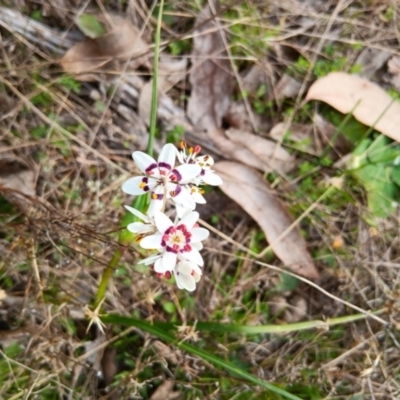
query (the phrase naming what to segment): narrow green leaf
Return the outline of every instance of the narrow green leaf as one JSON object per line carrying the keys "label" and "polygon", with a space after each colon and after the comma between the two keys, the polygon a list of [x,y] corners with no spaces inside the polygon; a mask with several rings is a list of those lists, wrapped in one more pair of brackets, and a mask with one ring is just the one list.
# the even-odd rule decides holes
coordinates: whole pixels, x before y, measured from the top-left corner
{"label": "narrow green leaf", "polygon": [[231,374],[234,374],[237,378],[241,378],[260,386],[282,396],[287,399],[292,400],[301,400],[300,398],[253,375],[235,366],[231,363],[213,355],[208,352],[201,350],[190,344],[177,340],[177,338],[166,330],[157,326],[156,324],[152,325],[148,322],[132,318],[122,317],[115,315],[110,315],[103,318],[103,322],[133,326],[158,337],[168,343],[174,344],[177,347],[187,352],[195,355],[206,361],[207,361],[227,371]]}

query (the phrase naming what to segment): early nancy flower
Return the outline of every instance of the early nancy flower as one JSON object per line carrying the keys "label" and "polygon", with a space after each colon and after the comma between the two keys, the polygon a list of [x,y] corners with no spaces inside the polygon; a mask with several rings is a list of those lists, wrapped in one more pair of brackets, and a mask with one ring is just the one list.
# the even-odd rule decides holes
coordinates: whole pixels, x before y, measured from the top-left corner
{"label": "early nancy flower", "polygon": [[162,210],[167,198],[171,198],[178,206],[194,210],[195,206],[194,200],[182,185],[190,182],[201,173],[201,167],[196,164],[184,164],[175,168],[176,147],[171,144],[166,144],[160,153],[157,161],[145,153],[138,151],[134,152],[132,156],[138,167],[145,175],[131,178],[123,184],[122,189],[125,193],[132,195],[140,195],[151,192],[151,202],[147,214],[152,217],[158,212]]}
{"label": "early nancy flower", "polygon": [[155,231],[157,230],[154,221],[154,219],[142,213],[138,210],[132,207],[125,205],[125,208],[133,214],[138,218],[144,222],[135,222],[128,224],[127,228],[130,232],[135,233],[139,235],[156,232]]}
{"label": "early nancy flower", "polygon": [[157,212],[154,217],[155,224],[159,232],[144,238],[140,241],[140,246],[147,249],[154,249],[158,250],[159,254],[153,255],[141,261],[143,264],[152,264],[154,261],[154,271],[161,274],[164,274],[169,271],[173,271],[178,261],[190,261],[200,266],[203,266],[203,260],[198,250],[202,248],[201,241],[205,239],[209,236],[209,232],[206,228],[194,227],[200,215],[196,212],[190,212],[185,214],[185,216],[174,224],[166,215],[161,212]]}
{"label": "early nancy flower", "polygon": [[191,182],[197,185],[201,185],[206,184],[216,186],[220,185],[223,183],[221,178],[210,168],[214,165],[214,161],[212,157],[208,155],[201,156],[197,155],[201,152],[201,146],[190,147],[188,150],[185,142],[181,142],[181,151],[176,150],[178,160],[183,164],[187,164],[191,165],[196,164],[201,168],[199,175],[194,178]]}
{"label": "early nancy flower", "polygon": [[202,270],[198,265],[191,261],[179,260],[175,266],[174,270],[173,270],[175,277],[176,282],[179,289],[185,289],[190,292],[194,291],[196,287],[196,283],[200,280],[202,274]]}

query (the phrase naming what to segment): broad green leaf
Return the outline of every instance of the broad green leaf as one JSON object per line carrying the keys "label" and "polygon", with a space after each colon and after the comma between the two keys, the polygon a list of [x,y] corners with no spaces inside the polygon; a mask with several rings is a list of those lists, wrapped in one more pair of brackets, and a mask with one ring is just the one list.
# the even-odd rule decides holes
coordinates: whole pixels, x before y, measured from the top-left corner
{"label": "broad green leaf", "polygon": [[392,181],[400,187],[400,165],[395,165],[397,166],[392,167],[391,172],[391,177]]}
{"label": "broad green leaf", "polygon": [[379,135],[375,140],[367,139],[362,140],[353,153],[353,158],[350,166],[353,168],[353,173],[366,190],[369,212],[375,217],[385,218],[394,211],[395,202],[398,192],[398,188],[395,183],[397,175],[393,171],[394,167],[393,165],[399,154],[399,148],[397,144],[391,144],[391,141],[383,135]]}
{"label": "broad green leaf", "polygon": [[93,39],[102,36],[107,32],[103,24],[99,22],[99,21],[94,15],[81,13],[76,20],[76,24],[81,31],[88,37]]}

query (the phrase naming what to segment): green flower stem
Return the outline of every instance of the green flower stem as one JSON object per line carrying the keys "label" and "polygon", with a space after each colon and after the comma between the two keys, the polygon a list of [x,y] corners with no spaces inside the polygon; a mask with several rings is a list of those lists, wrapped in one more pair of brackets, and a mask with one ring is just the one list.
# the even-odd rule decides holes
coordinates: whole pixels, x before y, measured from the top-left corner
{"label": "green flower stem", "polygon": [[158,94],[158,68],[160,48],[160,41],[162,20],[164,0],[160,0],[155,39],[155,45],[153,67],[153,73],[152,96],[151,103],[150,124],[149,137],[147,149],[147,154],[153,157],[153,149],[154,139],[156,131],[157,114]]}
{"label": "green flower stem", "polygon": [[[158,95],[158,67],[160,48],[160,42],[162,18],[163,12],[164,0],[160,0],[159,10],[155,38],[155,45],[153,67],[153,76],[152,95],[150,121],[149,139],[147,149],[147,154],[153,157],[153,151],[154,139],[156,131]],[[109,281],[112,277],[114,272],[117,267],[123,253],[122,248],[118,248],[114,254],[110,262],[104,270],[101,279],[96,295],[95,308],[100,305],[105,296]],[[143,195],[136,198],[132,205],[135,208],[144,213],[146,213],[149,203],[148,196]],[[121,231],[119,238],[119,243],[124,246],[130,244],[134,239],[136,235],[131,233],[126,228]],[[139,219],[129,212],[126,212],[121,224],[124,229],[130,223],[139,221]]]}

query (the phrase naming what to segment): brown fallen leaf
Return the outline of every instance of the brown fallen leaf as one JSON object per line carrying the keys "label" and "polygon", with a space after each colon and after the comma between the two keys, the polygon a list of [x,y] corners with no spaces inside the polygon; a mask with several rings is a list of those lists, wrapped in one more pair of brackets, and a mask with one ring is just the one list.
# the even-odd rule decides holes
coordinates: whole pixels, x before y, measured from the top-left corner
{"label": "brown fallen leaf", "polygon": [[170,56],[165,54],[161,54],[159,63],[158,74],[158,86],[163,92],[167,92],[168,90],[179,82],[185,79],[187,74],[188,58],[179,58]]}
{"label": "brown fallen leaf", "polygon": [[27,162],[12,154],[6,153],[6,155],[3,154],[0,163],[0,186],[4,186],[6,188],[18,191],[29,196],[35,196],[36,192],[36,174],[34,170],[28,166]]}
{"label": "brown fallen leaf", "polygon": [[283,148],[279,144],[267,139],[248,132],[244,132],[236,129],[230,129],[225,131],[225,135],[230,140],[224,146],[225,148],[224,152],[229,159],[231,157],[248,165],[266,172],[276,171],[280,173],[285,173],[292,169],[295,166],[293,157]]}
{"label": "brown fallen leaf", "polygon": [[196,22],[197,29],[195,30],[193,42],[192,61],[193,65],[190,75],[190,82],[192,86],[191,94],[188,101],[187,114],[197,131],[208,130],[221,127],[223,118],[226,114],[229,108],[232,94],[232,81],[231,66],[227,52],[224,43],[224,32],[218,28],[218,24],[215,21],[209,6],[206,6],[199,15]]}
{"label": "brown fallen leaf", "polygon": [[242,164],[232,162],[224,161],[216,163],[213,167],[223,180],[223,184],[220,187],[222,191],[241,206],[259,225],[263,231],[272,249],[285,266],[289,268],[298,274],[310,279],[318,279],[319,275],[307,250],[306,244],[297,227],[293,228],[285,235],[282,234],[292,225],[293,220],[283,205],[277,198],[261,175],[256,171]]}
{"label": "brown fallen leaf", "polygon": [[303,141],[311,137],[312,133],[312,126],[298,123],[293,123],[289,125],[285,122],[279,122],[271,129],[269,133],[271,137],[278,141],[282,141],[287,138],[294,142],[298,142]]}
{"label": "brown fallen leaf", "polygon": [[270,94],[269,99],[270,100],[280,101],[286,98],[293,98],[297,96],[301,88],[302,84],[296,80],[292,77],[284,73],[281,78],[274,88],[272,93]]}
{"label": "brown fallen leaf", "polygon": [[375,73],[385,65],[387,61],[391,56],[390,52],[379,49],[375,49],[367,47],[365,47],[357,58],[355,64],[361,66],[360,74],[364,77],[368,78],[372,77]]}
{"label": "brown fallen leaf", "polygon": [[352,112],[356,119],[368,126],[374,126],[375,129],[395,140],[400,142],[400,103],[395,100],[379,86],[363,78],[342,72],[333,72],[322,78],[317,80],[310,88],[305,101],[316,100],[323,101],[344,114]]}
{"label": "brown fallen leaf", "polygon": [[172,391],[173,387],[175,383],[173,380],[167,379],[157,388],[150,398],[150,400],[172,400],[177,399],[181,396],[181,392],[177,391]]}
{"label": "brown fallen leaf", "polygon": [[114,17],[115,24],[111,31],[104,35],[93,39],[89,38],[72,46],[59,61],[63,69],[68,73],[76,76],[76,79],[83,80],[95,80],[94,72],[107,72],[107,68],[106,64],[118,60],[131,60],[129,68],[134,69],[147,61],[146,53],[150,50],[146,42],[141,38],[139,30],[128,20],[118,17]]}
{"label": "brown fallen leaf", "polygon": [[391,75],[392,75],[390,81],[393,86],[398,90],[400,90],[400,57],[398,56],[393,56],[388,62],[388,70]]}
{"label": "brown fallen leaf", "polygon": [[117,352],[116,348],[106,347],[104,351],[103,355],[101,359],[101,368],[104,380],[105,386],[109,386],[112,383],[115,376],[118,371],[117,361],[116,360]]}

